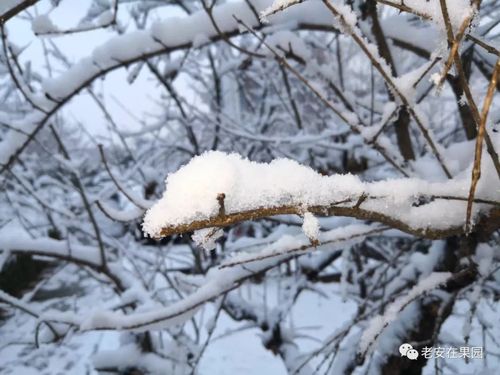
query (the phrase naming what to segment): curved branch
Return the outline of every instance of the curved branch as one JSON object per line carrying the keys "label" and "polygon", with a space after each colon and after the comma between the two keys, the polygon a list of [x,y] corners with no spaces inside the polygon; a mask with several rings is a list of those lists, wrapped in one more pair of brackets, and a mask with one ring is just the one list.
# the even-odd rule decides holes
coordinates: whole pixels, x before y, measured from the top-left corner
{"label": "curved branch", "polygon": [[[272,257],[263,258],[258,261],[231,265],[226,268],[219,268],[218,272],[208,273],[204,283],[197,290],[188,296],[166,307],[146,312],[138,312],[127,315],[117,314],[110,311],[96,314],[83,319],[66,315],[67,322],[79,325],[81,331],[96,330],[114,330],[119,329],[123,330],[142,331],[153,329],[160,329],[181,323],[189,319],[204,304],[239,287],[243,282],[267,271],[303,253],[303,248],[294,244],[290,245],[286,239],[282,244],[279,240],[275,243],[262,250],[262,255],[275,251],[279,253]],[[371,226],[362,226],[361,228],[355,229],[346,237],[342,228],[330,231],[326,243],[342,247],[355,241],[360,241],[368,236],[378,233],[388,228],[375,228]],[[314,247],[310,243],[307,248]]]}
{"label": "curved branch", "polygon": [[[307,207],[307,211],[317,216],[325,217],[332,216],[339,216],[352,217],[361,220],[365,220],[378,222],[412,235],[430,239],[440,239],[464,233],[463,225],[458,225],[443,229],[430,227],[415,227],[411,225],[403,220],[392,217],[387,214],[373,210],[361,208],[359,205],[349,206],[339,206],[350,202],[357,203],[350,199],[342,201],[336,202],[328,206],[311,206]],[[304,206],[296,206],[287,205],[275,207],[265,207],[221,215],[217,215],[208,219],[198,220],[185,224],[165,227],[161,229],[159,236],[162,237],[189,232],[210,227],[225,227],[245,221],[249,221],[256,220],[278,215],[301,215],[304,210]],[[500,225],[500,208],[495,207],[492,211],[495,211],[488,219],[493,226],[498,228]],[[450,197],[453,199],[466,201],[466,198],[456,198]],[[369,197],[366,199],[375,199]],[[481,227],[478,223],[477,227]]]}

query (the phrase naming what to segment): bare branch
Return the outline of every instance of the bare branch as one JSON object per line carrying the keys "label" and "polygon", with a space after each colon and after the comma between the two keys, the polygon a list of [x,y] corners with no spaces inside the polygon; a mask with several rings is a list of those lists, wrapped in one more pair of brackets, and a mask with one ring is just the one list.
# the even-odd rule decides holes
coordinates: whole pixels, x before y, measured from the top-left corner
{"label": "bare branch", "polygon": [[481,116],[481,120],[476,141],[474,157],[474,163],[472,173],[472,177],[467,207],[466,220],[466,233],[470,232],[471,226],[470,222],[472,214],[472,210],[473,200],[476,188],[481,175],[481,169],[482,147],[484,137],[486,130],[486,124],[488,115],[492,102],[494,93],[496,89],[497,77],[500,72],[500,57],[496,63],[484,102]]}

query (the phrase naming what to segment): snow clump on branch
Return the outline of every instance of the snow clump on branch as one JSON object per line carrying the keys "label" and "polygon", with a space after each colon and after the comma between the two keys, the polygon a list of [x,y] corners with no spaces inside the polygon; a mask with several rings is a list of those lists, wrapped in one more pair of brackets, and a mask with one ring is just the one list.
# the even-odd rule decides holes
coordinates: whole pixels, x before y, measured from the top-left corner
{"label": "snow clump on branch", "polygon": [[[168,233],[181,233],[209,227],[225,226],[238,221],[233,219],[235,215],[244,213],[246,220],[281,214],[301,214],[308,212],[317,215],[331,215],[331,207],[344,208],[340,215],[379,221],[394,226],[395,220],[402,225],[395,226],[405,231],[437,229],[444,230],[463,225],[467,197],[470,181],[470,166],[456,175],[454,179],[434,182],[416,178],[400,178],[371,182],[363,182],[356,176],[349,174],[321,175],[310,168],[288,159],[277,159],[267,163],[258,163],[243,158],[239,155],[212,151],[193,158],[189,163],[167,177],[165,195],[144,215],[143,232],[153,237],[159,237]],[[474,206],[474,215],[490,210],[500,198],[500,191],[491,187],[496,176],[492,172],[493,167],[486,156],[476,198],[490,201],[493,203],[479,203]],[[222,213],[219,196],[224,196]],[[217,218],[216,224],[210,221]]]}

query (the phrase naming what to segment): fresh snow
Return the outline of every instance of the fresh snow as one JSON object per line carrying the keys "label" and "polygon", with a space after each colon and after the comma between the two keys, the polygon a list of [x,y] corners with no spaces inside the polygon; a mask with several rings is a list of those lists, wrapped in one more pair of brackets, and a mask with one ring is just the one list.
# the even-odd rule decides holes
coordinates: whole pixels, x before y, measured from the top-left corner
{"label": "fresh snow", "polygon": [[[158,330],[179,325],[187,321],[207,302],[233,289],[243,280],[259,272],[272,268],[281,263],[284,259],[291,258],[299,253],[304,254],[303,246],[309,246],[308,240],[303,237],[285,235],[273,243],[265,247],[257,253],[249,254],[242,253],[235,256],[223,263],[219,267],[210,269],[198,289],[181,300],[164,307],[159,307],[146,311],[136,312],[126,315],[122,313],[100,309],[77,315],[66,313],[52,313],[43,317],[50,321],[63,322],[78,326],[82,330],[109,329],[127,330],[141,332],[149,330]],[[385,229],[378,225],[372,226],[360,224],[335,229],[320,234],[319,241],[329,244],[324,250],[348,248],[355,244],[360,242],[370,234],[378,233]]]}
{"label": "fresh snow", "polygon": [[320,225],[318,220],[314,215],[309,212],[304,213],[304,218],[302,228],[306,236],[312,241],[316,241],[318,238],[320,230]]}
{"label": "fresh snow", "polygon": [[[221,152],[207,152],[192,159],[189,163],[167,177],[165,194],[145,215],[143,226],[144,231],[152,237],[158,237],[162,228],[188,224],[194,221],[210,219],[217,216],[219,209],[218,194],[225,193],[225,213],[228,214],[262,208],[273,208],[285,206],[302,207],[305,212],[308,207],[319,206],[327,207],[333,204],[344,206],[352,206],[364,194],[378,199],[366,199],[361,208],[394,217],[414,228],[446,228],[463,224],[465,214],[466,202],[458,200],[435,200],[425,205],[412,205],[417,196],[439,195],[467,198],[470,181],[470,168],[466,170],[453,179],[440,182],[431,182],[414,178],[405,178],[373,182],[363,182],[356,176],[350,174],[326,176],[321,175],[309,168],[289,159],[276,159],[269,163],[255,163],[236,154],[228,154]],[[478,188],[476,198],[499,200],[500,189],[489,189],[496,177],[494,173],[486,172],[492,167],[486,154],[483,158],[483,173]],[[490,209],[484,205],[476,204],[476,214],[478,209]],[[348,203],[338,204],[347,199]]]}
{"label": "fresh snow", "polygon": [[[475,141],[463,141],[454,95],[446,86],[441,97],[430,96],[415,105],[439,67],[426,71],[436,57],[447,58],[446,30],[438,0],[404,0],[405,5],[432,18],[430,22],[379,3],[380,22],[398,72],[395,77],[371,37],[370,20],[361,18],[344,0],[328,0],[346,21],[340,25],[320,0],[233,0],[216,2],[212,21],[198,2],[185,12],[175,3],[152,1],[119,9],[116,26],[96,32],[108,40],[96,48],[84,42],[77,52],[88,57],[72,61],[71,40],[89,40],[83,31],[112,21],[115,1],[92,0],[81,23],[68,27],[60,16],[59,1],[37,5],[33,17],[19,17],[8,24],[8,46],[19,59],[17,88],[5,64],[0,64],[6,102],[0,117],[0,165],[13,161],[4,177],[0,223],[0,268],[9,267],[19,254],[52,260],[53,270],[15,297],[0,291],[0,308],[8,313],[0,326],[0,368],[15,374],[62,373],[130,372],[132,367],[151,374],[262,374],[363,373],[380,372],[389,356],[399,356],[397,346],[420,324],[420,304],[415,301],[447,280],[449,274],[432,274],[437,270],[446,270],[451,241],[418,239],[393,227],[416,229],[461,229],[465,219]],[[428,361],[423,374],[456,366],[456,373],[494,373],[497,330],[494,300],[498,278],[498,252],[492,236],[459,263],[473,261],[479,273],[476,280],[457,294],[434,290],[431,298],[454,305],[432,346],[456,346],[465,341],[468,346],[484,345],[487,361]],[[211,226],[210,218],[286,206],[294,213],[222,228],[214,226],[194,231],[191,240],[211,254],[199,254],[189,240],[176,235],[158,242],[143,238],[135,223],[148,211],[143,230],[158,238],[162,229],[197,222]],[[405,98],[436,144],[453,178],[447,180],[412,122],[410,129],[416,160],[403,161],[392,123]],[[262,35],[269,46],[284,56],[288,50],[306,62],[289,61],[335,110],[331,114],[292,73],[286,90],[273,55],[232,16],[234,15]],[[481,176],[475,197],[495,201],[491,204],[473,204],[473,221],[500,202],[498,177],[484,148]],[[106,104],[119,77],[136,95],[149,94],[152,105],[162,107],[143,116],[125,91],[116,100],[141,126],[131,130],[113,105]],[[142,92],[151,77],[146,60],[171,82],[185,111],[184,120],[154,79],[155,91]],[[495,6],[489,1],[482,3],[483,20],[477,18],[467,30],[495,48],[495,16],[484,10]],[[92,122],[99,126],[116,116],[116,128],[101,140],[109,151],[111,179],[94,149]],[[76,32],[53,43],[50,36],[26,43],[16,28],[23,23],[39,34],[57,32],[57,25]],[[447,0],[454,32],[473,11],[468,0]],[[88,94],[77,95],[80,89],[102,100],[104,119],[78,118]],[[360,212],[381,214],[372,222],[351,217],[323,217],[332,205]],[[488,80],[473,71],[470,84],[479,106]],[[54,124],[73,159],[69,161],[57,153],[49,126]],[[264,55],[266,59],[252,59],[224,42],[212,22],[237,45]],[[496,55],[477,45],[475,55],[488,68],[496,64]],[[335,174],[337,170],[352,170],[346,160],[367,163],[358,176]],[[402,178],[382,159],[378,145],[411,178]],[[91,207],[86,206],[70,180],[74,174],[80,177]],[[254,160],[271,162],[252,162],[237,154],[209,152],[189,160],[190,156],[207,149],[234,150]],[[75,108],[82,133],[70,126],[67,105]],[[486,128],[498,122],[500,114],[495,96]],[[183,125],[192,127],[199,150],[185,138]],[[0,0],[0,14],[25,0]],[[130,331],[149,332],[152,352],[141,346],[143,336]],[[222,102],[214,101],[213,81],[219,76]],[[296,103],[304,128],[296,128],[292,101]],[[338,84],[347,101],[342,103],[328,85]],[[367,54],[378,63],[371,83]],[[164,186],[155,186],[169,172],[163,197],[152,206]],[[50,322],[62,334],[58,343],[45,322]],[[356,361],[358,351],[372,354],[360,366]],[[390,99],[379,73],[385,74],[394,98]],[[214,52],[214,66],[207,70],[207,51]],[[340,34],[309,30],[318,29],[340,28]],[[94,81],[122,68],[98,86]],[[489,131],[497,150],[500,136]],[[12,95],[19,87],[34,108],[20,95]],[[106,264],[101,263],[100,245],[105,249]],[[418,55],[405,50],[404,44],[414,46]],[[279,348],[272,339],[275,332],[280,333]],[[457,197],[463,200],[432,198],[439,195]],[[467,49],[473,42],[464,38],[462,49]],[[222,192],[225,196],[223,209],[217,198]],[[47,237],[60,232],[62,241]],[[220,143],[211,143],[214,129]],[[89,213],[95,213],[95,227],[89,220]],[[413,87],[424,71],[421,85]],[[353,34],[362,48],[353,44]]]}
{"label": "fresh snow", "polygon": [[35,17],[32,22],[32,31],[36,34],[44,34],[48,33],[57,32],[58,28],[54,25],[52,21],[47,14],[43,14]]}
{"label": "fresh snow", "polygon": [[[431,18],[434,23],[440,28],[443,33],[445,33],[446,29],[443,18],[440,2],[440,0],[404,0],[403,3],[408,7],[414,10],[420,14],[423,14]],[[464,19],[471,15],[473,9],[469,0],[446,0],[447,8],[449,14],[450,22],[455,32],[458,30]],[[388,0],[392,3],[397,4],[401,4],[402,0]]]}
{"label": "fresh snow", "polygon": [[223,232],[221,229],[213,228],[206,228],[194,232],[192,236],[192,240],[194,241],[197,246],[199,246],[208,251],[212,250],[216,248],[216,242],[219,238],[223,236]]}
{"label": "fresh snow", "polygon": [[274,0],[271,6],[270,6],[263,10],[260,14],[260,18],[262,22],[268,22],[268,21],[267,17],[280,11],[282,11],[289,7],[302,2],[304,0]]}
{"label": "fresh snow", "polygon": [[97,247],[88,246],[77,244],[67,241],[60,241],[49,238],[37,238],[33,239],[29,238],[27,234],[16,231],[7,232],[3,230],[0,239],[0,252],[27,253],[33,253],[40,256],[55,257],[59,258],[64,257],[70,257],[78,261],[94,265],[100,265],[100,253]]}

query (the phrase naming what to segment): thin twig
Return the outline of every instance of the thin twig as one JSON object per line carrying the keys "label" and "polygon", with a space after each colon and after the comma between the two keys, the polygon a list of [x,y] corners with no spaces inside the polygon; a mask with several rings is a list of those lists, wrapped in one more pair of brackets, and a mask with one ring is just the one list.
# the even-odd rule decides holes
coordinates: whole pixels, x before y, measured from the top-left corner
{"label": "thin twig", "polygon": [[342,13],[328,0],[322,0],[322,1],[328,9],[335,17],[339,22],[346,34],[352,37],[352,38],[369,59],[373,66],[381,75],[388,85],[400,99],[410,115],[415,121],[417,125],[446,176],[451,179],[452,176],[448,169],[444,160],[436,145],[424,123],[411,104],[410,101],[402,91],[398,87],[395,82],[393,77],[385,70],[379,60],[373,55],[373,51],[369,47],[366,42],[351,24],[347,22]]}
{"label": "thin twig", "polygon": [[[96,236],[100,252],[102,270],[107,270],[107,265],[103,241],[102,240],[101,233],[90,204],[87,195],[85,191],[84,185],[81,180],[79,175],[74,171],[70,171],[72,177],[72,181],[80,195],[85,208],[87,212]],[[49,127],[65,159],[69,161],[71,158],[63,142],[55,128],[51,124]]]}
{"label": "thin twig", "polygon": [[376,0],[378,3],[396,8],[402,12],[406,12],[409,13],[414,14],[424,19],[428,20],[432,20],[432,16],[428,14],[420,12],[404,4],[404,2],[398,3],[394,3],[390,1],[386,0]]}
{"label": "thin twig", "polygon": [[[440,81],[437,86],[439,88],[451,65],[454,62],[461,85],[477,128],[479,129],[481,122],[481,117],[468,83],[468,81],[463,68],[461,58],[457,52],[460,40],[461,40],[467,26],[470,23],[471,19],[466,18],[461,26],[457,37],[454,37],[452,28],[447,9],[446,2],[441,0],[441,6],[443,17],[447,30],[448,38],[448,42],[453,44],[452,49],[446,63],[445,69]],[[500,162],[499,158],[489,134],[485,130],[484,135],[484,139],[487,147],[487,151],[489,154],[495,167],[498,176],[500,179]],[[473,4],[476,8],[478,5],[478,1],[475,0]],[[452,51],[455,47],[456,51]]]}
{"label": "thin twig", "polygon": [[467,34],[465,38],[480,46],[488,52],[495,55],[500,57],[500,50],[492,46],[470,34]]}
{"label": "thin twig", "polygon": [[[348,118],[343,110],[337,107],[330,101],[299,72],[289,64],[287,60],[284,58],[276,51],[271,46],[243,21],[235,16],[233,16],[239,24],[243,26],[253,35],[260,40],[265,47],[273,54],[280,64],[284,66],[298,78],[302,83],[306,85],[317,98],[330,109],[343,121],[347,124],[354,133],[362,135],[361,129]],[[388,151],[378,143],[374,141],[371,145],[372,140],[364,137],[363,138],[366,144],[371,146],[376,150],[396,169],[406,177],[410,175],[394,160],[390,157]],[[357,113],[353,112],[354,115],[359,119]]]}
{"label": "thin twig", "polygon": [[116,187],[127,199],[137,207],[143,210],[145,210],[148,208],[143,206],[138,202],[123,188],[121,184],[116,178],[113,173],[112,173],[106,158],[105,155],[102,144],[99,144],[98,147],[101,158],[102,161],[108,174]]}
{"label": "thin twig", "polygon": [[457,61],[460,57],[457,53],[465,33],[465,31],[470,24],[472,20],[475,13],[474,11],[477,7],[479,0],[474,0],[473,5],[473,9],[470,13],[462,22],[456,35],[456,36],[453,35],[453,31],[446,4],[445,0],[440,0],[440,3],[444,21],[447,32],[448,42],[451,47],[449,55],[445,64],[445,66],[438,82],[436,85],[438,91],[440,90],[453,63]]}
{"label": "thin twig", "polygon": [[496,63],[484,102],[481,115],[481,119],[475,146],[474,163],[472,173],[472,177],[467,207],[466,220],[466,233],[470,233],[471,225],[470,220],[471,220],[473,201],[477,185],[481,175],[481,167],[482,149],[483,139],[486,132],[486,125],[488,114],[492,103],[494,91],[496,90],[497,76],[500,72],[500,57]]}

